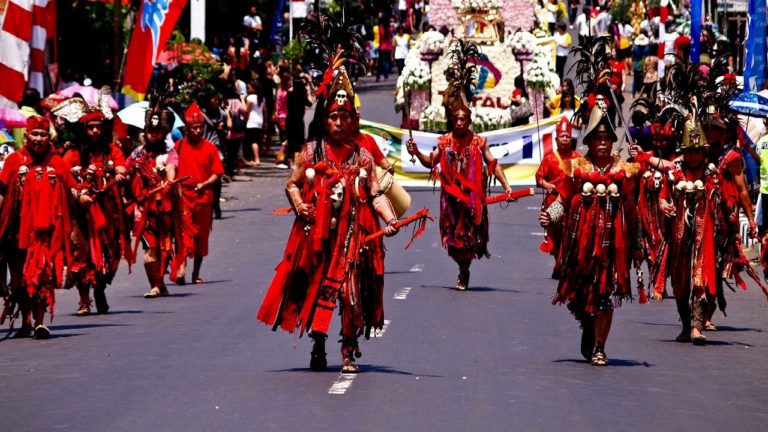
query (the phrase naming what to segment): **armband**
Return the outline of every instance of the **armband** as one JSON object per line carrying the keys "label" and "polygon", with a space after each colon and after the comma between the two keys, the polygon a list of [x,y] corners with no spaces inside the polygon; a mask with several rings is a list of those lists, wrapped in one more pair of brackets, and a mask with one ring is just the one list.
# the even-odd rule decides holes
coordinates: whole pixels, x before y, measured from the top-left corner
{"label": "armband", "polygon": [[565,210],[562,204],[558,201],[554,201],[545,211],[549,216],[551,223],[556,223],[565,215]]}

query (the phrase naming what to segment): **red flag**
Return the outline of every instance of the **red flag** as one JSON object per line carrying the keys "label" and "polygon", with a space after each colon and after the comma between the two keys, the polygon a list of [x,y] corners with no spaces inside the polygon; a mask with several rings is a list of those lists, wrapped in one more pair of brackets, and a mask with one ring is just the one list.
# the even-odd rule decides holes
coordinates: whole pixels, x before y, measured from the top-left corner
{"label": "red flag", "polygon": [[27,85],[38,90],[43,95],[43,75],[46,65],[45,53],[47,42],[55,36],[56,1],[50,0],[10,0],[6,5],[5,16],[0,29],[0,77],[0,105],[8,105],[19,101]]}
{"label": "red flag", "polygon": [[187,0],[144,0],[140,9],[128,49],[126,60],[124,85],[122,91],[138,100],[142,100],[147,90],[152,71],[158,56],[162,51],[176,24],[182,11],[186,5]]}

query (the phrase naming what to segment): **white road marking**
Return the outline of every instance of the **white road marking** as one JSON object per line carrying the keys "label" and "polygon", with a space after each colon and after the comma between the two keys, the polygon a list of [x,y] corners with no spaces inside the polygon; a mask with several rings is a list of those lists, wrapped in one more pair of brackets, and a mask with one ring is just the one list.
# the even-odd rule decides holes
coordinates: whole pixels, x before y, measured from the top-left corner
{"label": "white road marking", "polygon": [[391,322],[390,320],[384,320],[383,328],[375,333],[375,337],[382,337],[385,333],[387,331],[388,327]]}
{"label": "white road marking", "polygon": [[415,264],[410,270],[410,272],[422,272],[423,270],[424,264]]}
{"label": "white road marking", "polygon": [[546,236],[546,233],[544,232],[531,232],[530,235],[537,236]]}
{"label": "white road marking", "polygon": [[540,207],[534,207],[528,206],[530,207],[526,207],[527,210],[540,210]]}
{"label": "white road marking", "polygon": [[399,290],[395,293],[393,298],[397,300],[404,300],[408,297],[407,296],[411,289],[411,287],[404,287]]}
{"label": "white road marking", "polygon": [[334,395],[341,395],[345,394],[352,384],[354,380],[358,375],[356,374],[341,374],[334,383],[329,389],[328,393]]}

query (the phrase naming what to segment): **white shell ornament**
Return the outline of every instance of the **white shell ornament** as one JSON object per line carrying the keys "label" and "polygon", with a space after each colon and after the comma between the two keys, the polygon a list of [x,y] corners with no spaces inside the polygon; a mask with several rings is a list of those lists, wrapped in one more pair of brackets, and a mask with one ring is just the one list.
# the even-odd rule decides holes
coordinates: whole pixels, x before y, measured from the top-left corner
{"label": "white shell ornament", "polygon": [[606,190],[606,186],[605,185],[601,183],[596,186],[596,190],[597,194],[601,196],[605,195]]}
{"label": "white shell ornament", "polygon": [[704,183],[700,180],[696,180],[694,183],[694,188],[695,186],[696,190],[704,190]]}
{"label": "white shell ornament", "polygon": [[685,181],[681,181],[677,183],[676,188],[679,191],[683,191],[686,187],[686,183]]}
{"label": "white shell ornament", "polygon": [[694,189],[694,183],[691,181],[687,181],[685,185],[686,191],[693,191]]}
{"label": "white shell ornament", "polygon": [[607,189],[608,193],[612,196],[617,196],[619,195],[618,191],[619,192],[618,186],[615,184],[610,184]]}
{"label": "white shell ornament", "polygon": [[582,190],[584,194],[589,194],[593,193],[594,189],[594,185],[590,182],[585,182],[583,185],[583,186]]}
{"label": "white shell ornament", "polygon": [[305,177],[307,181],[312,182],[314,179],[316,175],[315,169],[310,167],[305,170]]}

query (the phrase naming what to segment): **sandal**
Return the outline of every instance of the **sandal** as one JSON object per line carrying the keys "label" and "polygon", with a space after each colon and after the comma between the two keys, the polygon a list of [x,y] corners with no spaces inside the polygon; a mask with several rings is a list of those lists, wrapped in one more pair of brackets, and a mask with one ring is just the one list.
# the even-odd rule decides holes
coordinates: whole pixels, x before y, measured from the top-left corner
{"label": "sandal", "polygon": [[359,367],[356,363],[353,357],[345,357],[342,364],[341,373],[344,374],[355,374],[359,373]]}
{"label": "sandal", "polygon": [[204,282],[199,276],[195,275],[193,275],[192,278],[193,284],[203,284]]}
{"label": "sandal", "polygon": [[693,344],[698,346],[702,346],[706,345],[706,342],[707,338],[703,334],[699,334],[701,335],[695,336],[691,335],[691,340]]}
{"label": "sandal", "polygon": [[706,331],[717,331],[717,327],[714,324],[710,323],[706,323],[704,329]]}
{"label": "sandal", "polygon": [[160,288],[156,287],[152,287],[148,292],[144,294],[144,298],[156,298],[161,296],[162,294]]}
{"label": "sandal", "polygon": [[464,291],[468,289],[468,285],[469,279],[470,274],[468,270],[464,271],[460,271],[455,288],[455,289],[460,291]]}
{"label": "sandal", "polygon": [[75,313],[75,316],[87,316],[91,315],[90,302],[91,304],[90,300],[87,302],[80,302],[79,307]]}
{"label": "sandal", "polygon": [[608,360],[606,356],[602,347],[596,346],[593,353],[591,360],[591,365],[596,366],[604,366],[608,364]]}

